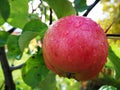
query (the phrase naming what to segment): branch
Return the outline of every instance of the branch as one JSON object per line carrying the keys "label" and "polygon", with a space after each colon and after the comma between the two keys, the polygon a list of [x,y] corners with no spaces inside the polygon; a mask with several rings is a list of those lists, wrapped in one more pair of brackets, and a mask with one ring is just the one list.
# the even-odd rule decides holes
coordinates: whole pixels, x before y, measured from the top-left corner
{"label": "branch", "polygon": [[5,82],[5,90],[15,90],[15,85],[13,79],[11,70],[10,70],[8,62],[6,57],[5,48],[4,47],[0,47],[0,58],[2,69],[4,74]]}
{"label": "branch", "polygon": [[41,3],[39,3],[37,7],[34,9],[33,6],[33,0],[31,4],[32,9],[32,13],[34,13],[39,7]]}
{"label": "branch", "polygon": [[110,39],[120,39],[120,34],[106,34],[107,38]]}
{"label": "branch", "polygon": [[106,34],[108,31],[109,29],[110,31],[110,29],[114,23],[115,23],[119,20],[120,16],[119,15],[115,18],[114,19],[112,22],[105,31]]}
{"label": "branch", "polygon": [[16,28],[14,27],[12,28],[7,32],[12,33],[14,32]]}
{"label": "branch", "polygon": [[106,34],[108,38],[110,36],[116,37],[120,37],[120,34]]}
{"label": "branch", "polygon": [[50,15],[49,19],[50,17],[49,22],[50,20],[49,25],[53,24],[52,23],[52,9],[50,7]]}
{"label": "branch", "polygon": [[105,31],[106,34],[108,31],[109,29],[110,31],[110,29],[115,22],[114,20],[107,28]]}
{"label": "branch", "polygon": [[83,15],[83,16],[87,16],[89,13],[93,8],[100,0],[97,0],[90,6],[89,7],[87,10]]}
{"label": "branch", "polygon": [[11,71],[16,70],[22,68],[25,64],[24,62],[23,64],[16,66],[11,66],[10,69]]}

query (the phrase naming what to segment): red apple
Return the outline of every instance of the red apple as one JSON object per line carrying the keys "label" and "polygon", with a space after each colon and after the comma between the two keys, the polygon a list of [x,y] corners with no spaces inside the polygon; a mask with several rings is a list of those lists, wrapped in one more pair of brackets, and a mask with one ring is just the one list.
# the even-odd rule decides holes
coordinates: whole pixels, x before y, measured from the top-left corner
{"label": "red apple", "polygon": [[61,76],[67,77],[70,78],[74,78],[77,80],[89,80],[94,78],[101,70],[105,64],[107,59],[108,51],[108,44],[107,40],[106,35],[100,25],[95,22],[89,18],[88,18],[81,16],[76,16],[72,15],[70,16],[64,17],[60,19],[50,26],[47,31],[44,37],[43,44],[43,53],[45,62],[48,68],[57,74]]}

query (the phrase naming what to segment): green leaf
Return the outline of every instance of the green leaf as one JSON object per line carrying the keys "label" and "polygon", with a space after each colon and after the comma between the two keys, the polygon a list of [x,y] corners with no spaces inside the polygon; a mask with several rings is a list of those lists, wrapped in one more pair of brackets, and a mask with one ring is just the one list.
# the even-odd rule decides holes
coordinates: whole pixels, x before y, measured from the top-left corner
{"label": "green leaf", "polygon": [[0,31],[0,47],[4,46],[6,44],[9,34],[9,33],[4,31]]}
{"label": "green leaf", "polygon": [[0,26],[4,24],[5,21],[4,20],[2,16],[1,15],[0,13]]}
{"label": "green leaf", "polygon": [[10,6],[8,0],[0,0],[0,13],[4,20],[6,21],[8,18],[10,14]]}
{"label": "green leaf", "polygon": [[54,11],[58,18],[59,18],[70,15],[75,14],[76,14],[76,12],[73,6],[72,7],[72,3],[67,0],[43,0],[48,3],[48,4]]}
{"label": "green leaf", "polygon": [[23,0],[25,1],[19,0],[9,0],[10,6],[10,16],[7,21],[8,23],[16,27],[23,28],[23,27],[27,21],[28,17],[28,0]]}
{"label": "green leaf", "polygon": [[75,8],[77,12],[81,12],[87,9],[88,9],[89,6],[87,6],[86,1],[87,0],[74,0]]}
{"label": "green leaf", "polygon": [[43,57],[42,54],[36,54],[32,56],[31,56],[27,61],[25,65],[22,69],[22,77],[25,83],[33,88],[37,87],[38,86],[40,82],[44,81],[44,80],[47,75],[49,71],[44,63]]}
{"label": "green leaf", "polygon": [[38,35],[38,33],[30,31],[27,31],[23,33],[19,38],[19,46],[21,51],[23,52],[26,47],[27,49],[29,42],[30,44],[30,41]]}
{"label": "green leaf", "polygon": [[48,73],[48,74],[42,82],[40,82],[39,86],[38,85],[36,89],[38,90],[37,88],[39,88],[40,90],[56,90],[56,79],[55,79],[55,74],[51,72]]}
{"label": "green leaf", "polygon": [[43,37],[47,29],[47,25],[43,23],[39,20],[33,20],[29,22],[28,22],[23,29],[22,35],[20,36],[19,41],[19,45],[22,52],[28,45],[32,39],[39,35],[40,35],[41,39]]}
{"label": "green leaf", "polygon": [[32,20],[25,25],[23,29],[23,32],[28,31],[36,32],[41,36],[39,37],[44,37],[44,35],[47,29],[47,25],[39,20],[40,19],[35,19],[33,20]]}
{"label": "green leaf", "polygon": [[117,88],[112,86],[105,85],[99,88],[101,89],[98,90],[117,90]]}
{"label": "green leaf", "polygon": [[[19,55],[21,58],[22,54],[22,53],[19,47],[18,42],[19,36],[11,35],[8,37],[7,44],[7,48],[8,50],[7,55],[9,59],[14,59],[12,60],[17,59],[18,59]],[[20,58],[19,57],[19,59],[20,59]]]}
{"label": "green leaf", "polygon": [[117,56],[116,55],[112,49],[111,46],[109,49],[109,53],[108,57],[109,59],[112,63],[115,69],[116,73],[115,77],[116,79],[120,78],[120,58]]}

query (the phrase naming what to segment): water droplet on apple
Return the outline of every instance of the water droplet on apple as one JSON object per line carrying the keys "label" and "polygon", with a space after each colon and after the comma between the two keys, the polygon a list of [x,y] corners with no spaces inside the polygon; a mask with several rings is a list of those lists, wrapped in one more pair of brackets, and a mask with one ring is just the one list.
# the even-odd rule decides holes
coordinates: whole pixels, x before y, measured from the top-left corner
{"label": "water droplet on apple", "polygon": [[69,33],[69,32],[68,30],[65,34],[66,37]]}
{"label": "water droplet on apple", "polygon": [[78,21],[78,22],[74,24],[74,27],[78,28],[79,26],[80,28],[81,22],[82,21]]}

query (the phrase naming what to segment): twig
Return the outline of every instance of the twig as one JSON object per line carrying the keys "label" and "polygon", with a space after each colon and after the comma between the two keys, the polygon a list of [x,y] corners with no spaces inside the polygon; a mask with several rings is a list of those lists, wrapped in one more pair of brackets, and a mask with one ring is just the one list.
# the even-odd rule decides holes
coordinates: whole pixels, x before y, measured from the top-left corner
{"label": "twig", "polygon": [[108,31],[112,26],[112,25],[118,21],[120,16],[118,15],[119,16],[115,18],[105,31],[106,34]]}
{"label": "twig", "polygon": [[14,32],[16,28],[14,27],[12,28],[7,32],[12,33]]}
{"label": "twig", "polygon": [[116,37],[120,37],[120,34],[106,34],[108,38],[110,36]]}
{"label": "twig", "polygon": [[93,8],[100,0],[97,0],[90,6],[89,7],[87,10],[83,15],[83,16],[87,16],[89,13]]}
{"label": "twig", "polygon": [[112,26],[115,22],[114,20],[107,28],[105,31],[106,34],[108,31]]}
{"label": "twig", "polygon": [[50,20],[49,25],[53,24],[52,23],[52,9],[50,7],[50,17],[49,22]]}
{"label": "twig", "polygon": [[33,8],[33,0],[31,4],[32,9],[32,13],[34,13],[39,7],[41,3],[40,2],[36,8]]}
{"label": "twig", "polygon": [[15,85],[13,80],[12,73],[9,66],[6,56],[5,49],[4,47],[0,47],[0,57],[2,69],[4,74],[5,82],[5,90],[15,90]]}
{"label": "twig", "polygon": [[26,64],[24,62],[23,64],[16,66],[11,66],[10,69],[11,71],[15,70],[20,69]]}
{"label": "twig", "polygon": [[107,38],[110,39],[120,39],[120,34],[106,34]]}

